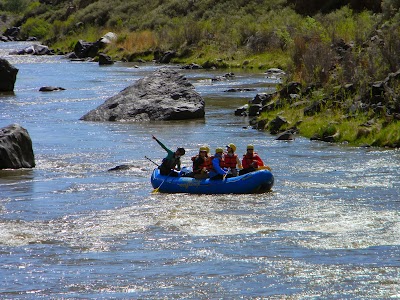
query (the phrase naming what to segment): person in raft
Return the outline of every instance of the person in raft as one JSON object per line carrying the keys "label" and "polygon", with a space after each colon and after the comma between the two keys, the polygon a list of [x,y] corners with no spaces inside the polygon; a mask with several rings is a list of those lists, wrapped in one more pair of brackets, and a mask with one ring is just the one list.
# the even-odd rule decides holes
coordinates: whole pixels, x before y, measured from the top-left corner
{"label": "person in raft", "polygon": [[226,146],[227,150],[223,157],[224,165],[225,168],[228,168],[229,173],[234,177],[238,175],[238,171],[237,168],[242,169],[242,164],[238,156],[235,152],[236,150],[236,146],[232,143],[230,143],[230,144]]}
{"label": "person in raft", "polygon": [[223,179],[228,176],[228,171],[224,169],[223,168],[224,164],[223,157],[223,148],[218,147],[215,151],[215,155],[211,157],[211,167],[209,170],[209,178],[213,180],[222,179]]}
{"label": "person in raft", "polygon": [[180,157],[184,155],[185,153],[185,149],[183,148],[178,148],[175,152],[169,149],[162,143],[153,135],[152,138],[167,152],[167,156],[162,160],[162,164],[159,166],[160,174],[162,175],[175,176],[175,177],[179,176],[179,173],[174,170],[180,171],[181,167],[181,164]]}
{"label": "person in raft", "polygon": [[264,166],[264,162],[262,160],[254,150],[254,146],[250,144],[248,145],[247,146],[246,153],[243,157],[242,162],[243,169],[239,171],[239,175],[242,175],[251,172],[256,171],[259,167]]}
{"label": "person in raft", "polygon": [[196,179],[203,179],[208,178],[208,170],[211,169],[211,159],[208,155],[209,151],[209,147],[207,146],[201,146],[199,150],[199,154],[193,157],[192,156],[193,166],[193,177]]}
{"label": "person in raft", "polygon": [[211,160],[208,156],[209,149],[208,146],[201,146],[198,154],[192,157],[191,156],[192,163],[193,161],[192,168],[192,172],[187,173],[182,175],[181,177],[191,177],[197,179],[203,179],[208,178],[208,169],[210,169],[211,164]]}

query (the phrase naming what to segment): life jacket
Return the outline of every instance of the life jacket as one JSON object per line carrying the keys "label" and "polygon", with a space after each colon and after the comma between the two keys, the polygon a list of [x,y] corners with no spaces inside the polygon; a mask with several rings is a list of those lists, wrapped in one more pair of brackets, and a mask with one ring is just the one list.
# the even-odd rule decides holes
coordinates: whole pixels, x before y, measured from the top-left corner
{"label": "life jacket", "polygon": [[[193,165],[193,172],[196,173],[200,173],[203,168],[206,168],[208,171],[212,166],[211,159],[208,157],[204,157],[202,163],[198,165]],[[198,154],[190,159],[194,162],[201,157]]]}
{"label": "life jacket", "polygon": [[162,175],[168,175],[175,167],[180,161],[180,158],[175,157],[175,154],[174,157],[171,159],[167,159],[165,157],[162,161],[162,163],[159,168]]}
{"label": "life jacket", "polygon": [[204,166],[207,170],[211,168],[212,166],[212,159],[210,157],[206,157],[203,163],[202,168],[204,168]]}
{"label": "life jacket", "polygon": [[237,154],[233,154],[232,156],[230,155],[224,155],[224,167],[229,168],[236,168],[237,162]]}
{"label": "life jacket", "polygon": [[248,156],[247,154],[242,156],[244,157],[243,158],[242,163],[244,168],[246,167],[244,166],[249,166],[254,162],[256,162],[258,167],[258,160],[256,159],[258,156],[258,154],[254,152],[252,156]]}

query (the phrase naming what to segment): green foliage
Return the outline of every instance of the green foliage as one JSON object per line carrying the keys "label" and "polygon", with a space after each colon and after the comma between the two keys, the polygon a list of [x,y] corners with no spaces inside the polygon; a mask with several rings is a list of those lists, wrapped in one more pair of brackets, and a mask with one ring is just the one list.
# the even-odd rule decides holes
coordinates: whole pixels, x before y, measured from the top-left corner
{"label": "green foliage", "polygon": [[29,0],[4,0],[4,8],[7,12],[8,11],[19,14],[20,13],[24,12],[28,6],[29,2]]}
{"label": "green foliage", "polygon": [[21,32],[22,36],[28,37],[31,36],[37,37],[38,39],[42,39],[46,37],[49,33],[51,28],[52,28],[51,24],[50,24],[44,20],[39,18],[29,18],[21,27]]}
{"label": "green foliage", "polygon": [[101,27],[105,25],[108,21],[113,10],[113,8],[110,9],[110,5],[108,1],[97,1],[85,7],[84,9],[78,10],[74,17],[75,20],[80,20],[78,21],[88,25],[93,25]]}
{"label": "green foliage", "polygon": [[58,41],[62,40],[64,38],[69,35],[74,36],[83,29],[75,25],[74,20],[71,18],[68,19],[64,21],[58,20],[53,21],[53,27],[52,25],[51,34],[52,36],[56,36]]}
{"label": "green foliage", "polygon": [[316,134],[322,137],[325,137],[332,136],[338,132],[337,125],[336,127],[335,123],[327,123],[329,124],[324,123],[316,132]]}
{"label": "green foliage", "polygon": [[386,18],[388,18],[392,17],[397,14],[399,9],[400,9],[400,0],[382,0],[382,11]]}
{"label": "green foliage", "polygon": [[327,35],[331,41],[340,38],[346,41],[355,41],[361,43],[365,42],[375,28],[378,21],[377,16],[368,11],[364,11],[356,14],[352,10],[347,7],[343,7],[343,8],[330,13],[326,15],[321,15],[317,16],[318,20],[319,20],[326,31]]}
{"label": "green foliage", "polygon": [[40,5],[41,5],[39,1],[32,1],[34,2],[30,2],[27,6],[26,10],[28,11],[32,11],[40,7]]}

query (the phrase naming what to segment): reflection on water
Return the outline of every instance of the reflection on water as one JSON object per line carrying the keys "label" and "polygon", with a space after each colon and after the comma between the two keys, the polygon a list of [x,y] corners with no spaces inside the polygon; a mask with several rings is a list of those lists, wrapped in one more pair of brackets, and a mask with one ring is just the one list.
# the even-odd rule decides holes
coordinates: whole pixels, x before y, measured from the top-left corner
{"label": "reflection on water", "polygon": [[28,195],[31,197],[33,193],[34,169],[19,169],[15,170],[7,169],[5,170],[0,170],[0,177],[2,189],[4,194],[6,190],[9,190],[10,196],[12,195],[12,192]]}
{"label": "reflection on water", "polygon": [[[206,116],[205,120],[124,124],[82,122],[78,118],[133,82],[156,69],[159,65],[145,64],[137,68],[121,63],[101,69],[96,63],[76,63],[57,57],[11,57],[5,54],[16,43],[3,43],[1,53],[20,69],[14,95],[0,96],[0,127],[17,122],[27,129],[32,139],[37,167],[31,170],[0,170],[0,275],[4,280],[0,288],[1,298],[90,298],[209,299],[254,298],[293,299],[316,298],[343,299],[384,299],[400,297],[399,223],[400,156],[398,150],[360,149],[314,142],[299,137],[293,142],[276,141],[270,134],[249,128],[247,118],[233,116],[234,109],[244,104],[258,92],[269,92],[273,83],[262,74],[237,71],[235,79],[215,83],[210,79],[224,73],[217,70],[182,70],[206,100]],[[251,142],[265,162],[272,167],[276,183],[271,193],[252,195],[217,195],[151,194],[150,174],[155,166],[146,156],[159,163],[166,154],[150,137],[153,133],[170,148],[183,146],[188,150],[182,161],[188,166],[201,144],[208,144],[212,149],[232,143],[237,144],[239,156],[244,154],[246,145]],[[44,85],[64,86],[65,92],[41,93],[37,90]],[[228,93],[224,91],[233,87],[255,88],[256,92]],[[120,164],[129,164],[131,169],[113,172],[107,171]]]}

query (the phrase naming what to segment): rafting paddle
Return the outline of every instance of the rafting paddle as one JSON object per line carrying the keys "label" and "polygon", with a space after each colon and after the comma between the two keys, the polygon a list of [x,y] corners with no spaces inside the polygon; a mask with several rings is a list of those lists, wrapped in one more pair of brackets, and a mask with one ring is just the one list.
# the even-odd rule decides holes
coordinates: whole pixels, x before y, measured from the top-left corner
{"label": "rafting paddle", "polygon": [[161,183],[158,187],[153,190],[152,193],[158,193],[160,188],[163,184],[168,178],[173,171],[174,173],[174,170],[171,170],[171,171]]}
{"label": "rafting paddle", "polygon": [[[161,186],[165,181],[171,173],[170,172],[167,176],[158,187],[153,190],[152,193],[158,193],[159,191],[159,189]],[[145,157],[145,158],[154,164],[159,167],[159,165],[152,160],[146,156]]]}
{"label": "rafting paddle", "polygon": [[152,160],[146,156],[145,157],[145,158],[154,164],[159,167],[159,165]]}
{"label": "rafting paddle", "polygon": [[258,169],[261,170],[266,170],[264,169],[271,171],[273,170],[268,166],[259,166]]}
{"label": "rafting paddle", "polygon": [[229,167],[227,171],[223,176],[223,179],[224,181],[226,177],[229,173],[231,169]]}

